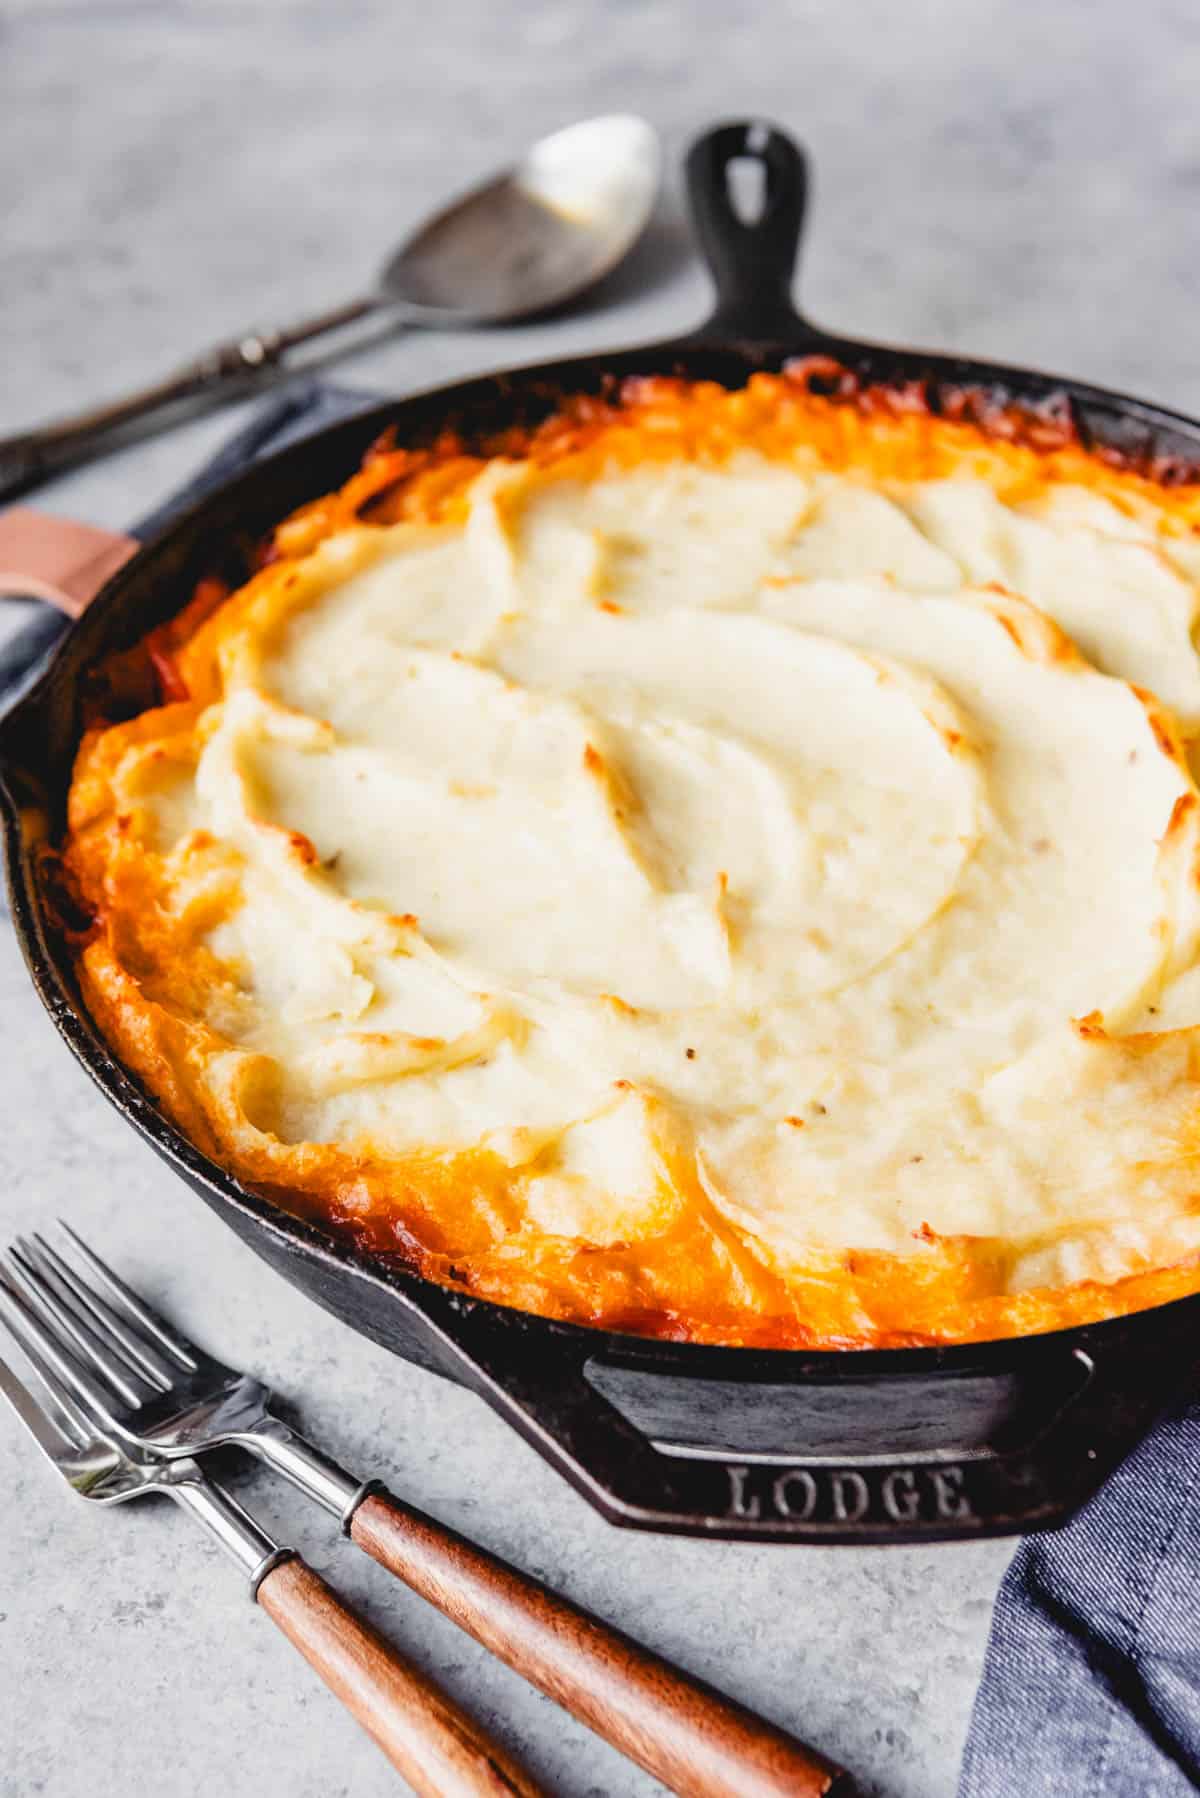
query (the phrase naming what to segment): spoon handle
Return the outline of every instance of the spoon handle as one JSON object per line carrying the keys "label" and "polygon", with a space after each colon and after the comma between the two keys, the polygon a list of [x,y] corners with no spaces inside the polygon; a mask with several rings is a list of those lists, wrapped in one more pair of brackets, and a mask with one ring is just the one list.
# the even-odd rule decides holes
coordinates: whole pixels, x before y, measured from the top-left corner
{"label": "spoon handle", "polygon": [[216,346],[173,374],[119,399],[38,428],[0,439],[0,498],[23,491],[55,471],[99,451],[109,437],[127,425],[182,400],[241,391],[248,378],[279,362],[286,350],[361,319],[386,302],[370,294],[284,328],[251,332]]}

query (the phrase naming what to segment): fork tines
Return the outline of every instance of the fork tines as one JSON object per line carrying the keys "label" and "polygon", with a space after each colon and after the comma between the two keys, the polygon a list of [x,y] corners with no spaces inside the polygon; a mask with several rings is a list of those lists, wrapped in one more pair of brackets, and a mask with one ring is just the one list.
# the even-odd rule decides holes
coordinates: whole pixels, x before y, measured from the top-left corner
{"label": "fork tines", "polygon": [[83,1409],[107,1423],[113,1402],[135,1409],[152,1396],[168,1392],[181,1373],[193,1373],[198,1365],[190,1350],[64,1222],[61,1227],[94,1278],[87,1280],[39,1233],[17,1241],[5,1256],[6,1279],[0,1286],[10,1324],[17,1323],[23,1348],[35,1351],[58,1388],[65,1383]]}

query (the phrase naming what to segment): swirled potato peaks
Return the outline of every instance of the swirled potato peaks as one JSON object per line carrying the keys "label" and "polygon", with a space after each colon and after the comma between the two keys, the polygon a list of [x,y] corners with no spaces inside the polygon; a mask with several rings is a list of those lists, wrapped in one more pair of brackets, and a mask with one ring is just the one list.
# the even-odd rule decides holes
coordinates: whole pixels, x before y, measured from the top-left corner
{"label": "swirled potato peaks", "polygon": [[1200,806],[1187,751],[1200,722],[1198,490],[1114,466],[1070,439],[941,416],[870,393],[832,399],[785,375],[755,377],[743,391],[654,380],[576,407],[490,453],[378,446],[348,486],[281,524],[258,573],[228,597],[213,589],[147,641],[162,702],[87,732],[74,773],[65,860],[95,922],[78,949],[81,989],[98,1026],[186,1135],[244,1182],[424,1276],[522,1308],[617,1329],[736,1344],[849,1347],[1009,1336],[1122,1312],[1200,1288]]}

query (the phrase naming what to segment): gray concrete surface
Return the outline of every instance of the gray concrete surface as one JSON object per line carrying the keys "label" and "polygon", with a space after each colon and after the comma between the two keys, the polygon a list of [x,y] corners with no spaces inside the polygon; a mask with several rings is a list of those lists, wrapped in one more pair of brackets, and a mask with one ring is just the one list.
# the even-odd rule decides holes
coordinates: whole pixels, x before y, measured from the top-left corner
{"label": "gray concrete surface", "polygon": [[[1052,366],[1200,411],[1200,340],[1193,321],[1200,250],[1200,14],[1185,0],[1084,6],[1065,0],[871,0],[733,8],[708,0],[535,0],[523,6],[449,0],[433,5],[9,0],[0,7],[0,431],[108,396],[240,327],[285,318],[353,291],[390,240],[433,203],[544,129],[602,109],[642,109],[663,129],[674,163],[691,134],[716,117],[765,113],[803,137],[815,156],[818,188],[800,285],[811,315],[845,330]],[[0,1231],[67,1213],[211,1345],[271,1377],[331,1448],[843,1758],[879,1798],[938,1798],[951,1793],[1005,1544],[931,1550],[800,1551],[624,1537],[604,1524],[473,1398],[391,1359],[330,1320],[269,1274],[136,1143],[76,1068],[40,1011],[7,930],[0,926]],[[6,1419],[0,1422],[0,1795],[75,1798],[86,1789],[181,1798],[200,1789],[295,1798],[382,1798],[397,1782],[182,1517],[158,1507],[104,1514],[67,1501]],[[285,1490],[248,1476],[243,1491],[449,1686],[478,1707],[562,1798],[639,1798],[657,1788],[343,1545]],[[455,338],[391,334],[337,364],[343,382],[397,392],[488,365],[667,334],[702,316],[707,286],[686,248],[673,182],[660,230],[628,271],[589,310],[553,323]],[[116,527],[147,511],[239,422],[240,406],[145,441],[45,489],[42,504]]]}

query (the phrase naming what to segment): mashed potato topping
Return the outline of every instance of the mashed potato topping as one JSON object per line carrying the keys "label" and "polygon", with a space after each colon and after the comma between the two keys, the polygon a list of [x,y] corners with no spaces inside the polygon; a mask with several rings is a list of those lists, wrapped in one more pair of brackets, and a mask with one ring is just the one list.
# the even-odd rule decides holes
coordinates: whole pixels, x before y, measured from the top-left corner
{"label": "mashed potato topping", "polygon": [[829,1346],[976,1338],[1091,1318],[1199,1287],[1200,804],[1185,751],[1200,722],[1198,498],[1111,469],[1072,445],[1039,451],[948,420],[821,401],[783,377],[759,377],[742,393],[658,382],[488,458],[380,451],[348,488],[281,526],[269,565],[174,645],[170,701],[86,736],[72,789],[68,862],[97,919],[79,958],[84,994],[100,1026],[187,1134],[245,1181],[446,1283],[553,1315],[704,1340]]}

